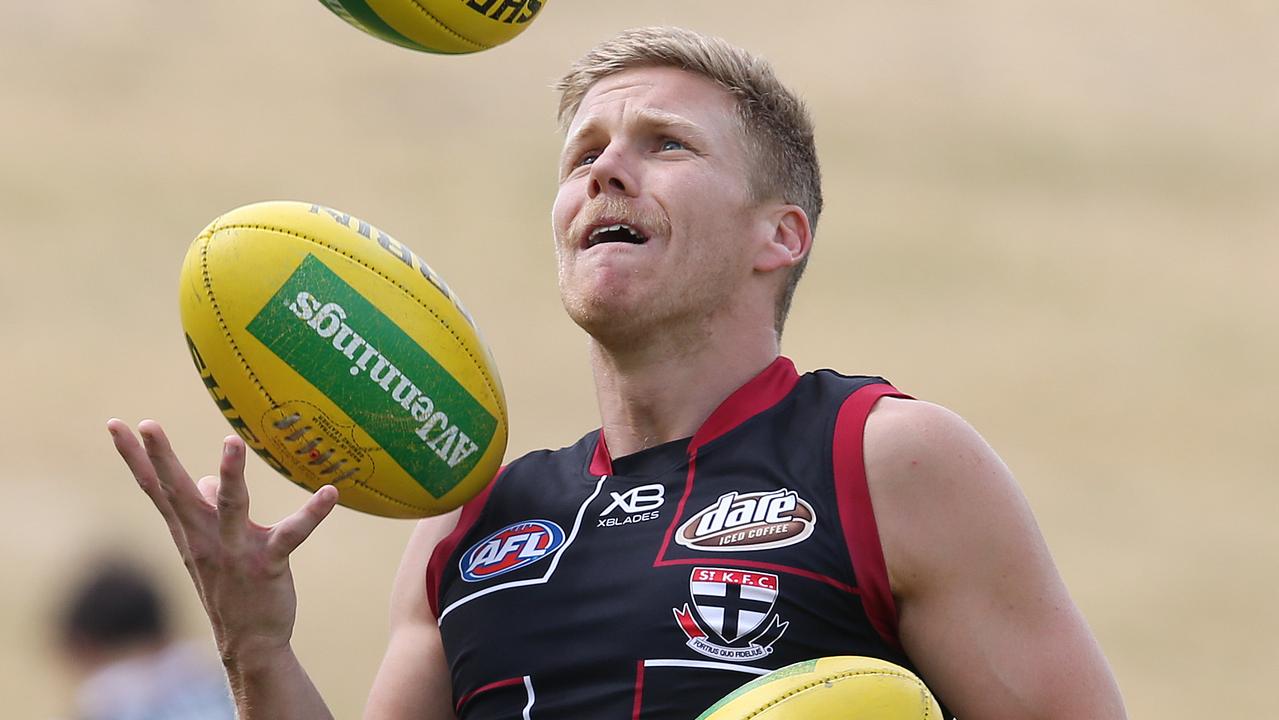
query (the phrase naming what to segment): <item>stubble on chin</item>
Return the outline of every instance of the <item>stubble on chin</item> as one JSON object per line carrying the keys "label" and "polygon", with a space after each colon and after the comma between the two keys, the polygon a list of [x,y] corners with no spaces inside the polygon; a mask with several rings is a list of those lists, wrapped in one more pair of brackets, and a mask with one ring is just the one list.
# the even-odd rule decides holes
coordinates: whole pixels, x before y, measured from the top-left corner
{"label": "stubble on chin", "polygon": [[672,295],[661,293],[636,297],[617,291],[610,293],[597,288],[595,293],[563,292],[561,298],[567,314],[586,333],[599,348],[616,357],[650,355],[655,351],[680,353],[703,344],[716,335],[715,319],[718,314],[690,293]]}
{"label": "stubble on chin", "polygon": [[630,327],[639,319],[634,309],[626,307],[626,303],[619,293],[601,288],[584,288],[570,283],[562,276],[560,288],[562,304],[570,319],[589,335],[607,345],[609,340],[618,340],[630,334]]}

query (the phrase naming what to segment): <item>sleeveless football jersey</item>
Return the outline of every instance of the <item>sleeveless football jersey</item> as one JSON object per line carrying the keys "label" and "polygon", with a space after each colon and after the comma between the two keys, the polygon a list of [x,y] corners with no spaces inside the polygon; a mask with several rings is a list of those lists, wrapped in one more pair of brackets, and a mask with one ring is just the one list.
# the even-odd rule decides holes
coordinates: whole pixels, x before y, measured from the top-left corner
{"label": "sleeveless football jersey", "polygon": [[599,430],[562,450],[533,452],[507,466],[482,494],[465,506],[456,529],[436,547],[427,570],[428,596],[439,623],[451,673],[456,711],[461,720],[572,719],[690,720],[725,694],[757,676],[795,662],[831,655],[867,655],[911,667],[896,639],[896,615],[864,473],[862,433],[870,408],[882,395],[903,396],[879,377],[846,377],[826,369],[800,376],[784,356],[731,395],[691,437],[612,461]]}

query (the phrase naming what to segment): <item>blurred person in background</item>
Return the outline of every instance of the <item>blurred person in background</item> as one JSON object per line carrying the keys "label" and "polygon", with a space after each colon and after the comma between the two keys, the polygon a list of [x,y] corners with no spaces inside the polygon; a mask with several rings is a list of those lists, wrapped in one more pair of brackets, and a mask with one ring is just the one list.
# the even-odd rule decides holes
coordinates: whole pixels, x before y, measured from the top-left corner
{"label": "blurred person in background", "polygon": [[76,683],[73,720],[233,720],[236,714],[224,673],[214,659],[211,649],[196,643],[176,640],[171,633],[167,606],[153,579],[134,565],[118,558],[96,563],[74,585],[60,613],[57,626],[59,650]]}

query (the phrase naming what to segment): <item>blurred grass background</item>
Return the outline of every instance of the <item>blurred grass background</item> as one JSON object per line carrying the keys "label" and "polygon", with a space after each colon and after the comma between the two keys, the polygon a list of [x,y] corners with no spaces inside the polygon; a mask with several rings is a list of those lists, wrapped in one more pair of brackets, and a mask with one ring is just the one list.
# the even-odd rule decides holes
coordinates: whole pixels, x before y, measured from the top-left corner
{"label": "blurred grass background", "polygon": [[[0,563],[0,685],[9,717],[53,718],[66,710],[69,685],[50,646],[52,613],[72,573],[106,548],[132,552],[163,576],[190,634],[209,633],[163,525],[112,452],[102,423],[110,416],[161,419],[194,474],[214,470],[220,438],[228,431],[190,367],[177,320],[175,277],[189,240],[217,213],[248,202],[279,198],[319,201],[363,217],[411,245],[451,283],[483,328],[503,371],[512,417],[510,455],[569,442],[598,423],[582,336],[559,309],[548,221],[558,146],[551,82],[584,49],[625,26],[674,23],[721,35],[770,58],[815,113],[828,207],[783,346],[799,365],[883,374],[911,393],[953,407],[983,432],[1019,476],[1067,581],[1110,657],[1134,718],[1260,717],[1272,713],[1272,679],[1279,674],[1279,484],[1276,479],[1279,384],[1279,5],[1261,0],[1022,3],[1010,0],[805,2],[651,0],[643,3],[550,2],[530,31],[507,46],[471,57],[428,57],[380,43],[348,27],[315,2],[84,0],[74,4],[8,3],[0,7],[0,297],[2,316]],[[339,718],[357,717],[383,647],[388,586],[411,525],[339,510],[294,558],[301,605],[295,645]],[[256,517],[268,523],[292,510],[304,496],[257,463],[251,468]]]}

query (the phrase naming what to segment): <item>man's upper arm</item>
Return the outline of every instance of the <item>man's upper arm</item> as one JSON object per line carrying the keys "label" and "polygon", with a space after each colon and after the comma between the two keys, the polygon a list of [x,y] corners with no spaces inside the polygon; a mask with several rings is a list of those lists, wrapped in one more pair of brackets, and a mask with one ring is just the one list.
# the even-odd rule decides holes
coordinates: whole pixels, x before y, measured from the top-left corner
{"label": "man's upper arm", "polygon": [[904,647],[937,694],[959,718],[1124,718],[1121,696],[1100,649],[1064,586],[1024,497],[1003,462],[968,424],[952,412],[928,403],[888,398],[880,400],[867,422],[864,442],[867,478],[899,616],[899,634]]}
{"label": "man's upper arm", "polygon": [[369,720],[453,720],[451,683],[439,630],[427,599],[426,568],[434,547],[455,527],[460,510],[445,515],[420,521],[409,541],[399,567],[392,592],[390,612],[390,637],[387,650],[373,684],[364,715]]}

